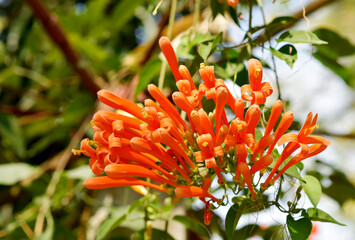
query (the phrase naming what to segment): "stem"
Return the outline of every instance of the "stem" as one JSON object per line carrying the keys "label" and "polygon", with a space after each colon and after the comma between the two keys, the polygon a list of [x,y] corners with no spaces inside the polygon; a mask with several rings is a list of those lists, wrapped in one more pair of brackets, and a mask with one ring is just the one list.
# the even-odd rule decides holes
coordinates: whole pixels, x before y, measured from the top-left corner
{"label": "stem", "polygon": [[[278,100],[279,98],[282,102],[281,94],[281,91],[279,83],[279,78],[277,72],[277,68],[275,60],[275,56],[272,54],[270,55],[272,56],[273,70],[275,75],[275,79],[278,91]],[[264,10],[262,4],[261,6],[261,2],[258,1],[259,6],[262,14],[264,25],[266,25],[266,19]],[[267,28],[265,28],[265,33],[267,40],[269,42],[270,48],[271,46],[271,38],[269,32]]]}
{"label": "stem", "polygon": [[196,34],[197,30],[197,26],[199,22],[200,10],[200,6],[201,0],[195,0],[194,11],[193,21],[194,27],[194,31]]}
{"label": "stem", "polygon": [[169,219],[166,219],[165,223],[164,232],[164,240],[168,239],[168,231],[169,223]]}
{"label": "stem", "polygon": [[68,40],[64,31],[60,25],[55,15],[49,13],[48,9],[46,8],[40,0],[26,0],[27,4],[31,7],[34,14],[40,21],[43,27],[51,39],[60,49],[65,56],[67,60],[72,66],[76,72],[80,77],[84,85],[92,94],[96,96],[97,91],[103,88],[97,84],[94,77],[91,72],[84,68],[80,64],[80,57],[74,49],[70,44]]}
{"label": "stem", "polygon": [[[169,19],[169,23],[167,31],[167,36],[170,40],[172,36],[173,27],[175,19],[177,3],[177,0],[172,0],[171,2],[171,6]],[[163,88],[165,78],[165,74],[167,65],[167,61],[163,61],[162,67],[161,67],[159,79],[158,86],[158,87],[161,91]]]}
{"label": "stem", "polygon": [[83,123],[73,137],[71,141],[65,150],[61,155],[59,159],[58,164],[55,170],[46,190],[45,197],[41,206],[35,223],[34,234],[35,237],[42,234],[44,225],[44,221],[50,210],[52,197],[55,192],[58,183],[60,179],[62,173],[65,167],[69,161],[72,155],[71,151],[77,144],[84,135],[89,123],[92,117],[90,113],[83,122]]}
{"label": "stem", "polygon": [[253,0],[249,0],[249,29],[247,34],[249,39],[249,43],[247,47],[250,57],[251,59],[252,53],[252,14],[253,4]]}

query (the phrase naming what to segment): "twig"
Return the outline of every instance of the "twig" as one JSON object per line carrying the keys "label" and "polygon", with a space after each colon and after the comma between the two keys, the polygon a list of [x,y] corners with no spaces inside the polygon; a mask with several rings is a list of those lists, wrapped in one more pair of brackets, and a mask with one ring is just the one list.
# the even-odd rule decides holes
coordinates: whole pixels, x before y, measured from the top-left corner
{"label": "twig", "polygon": [[90,113],[83,122],[83,123],[79,129],[75,134],[67,147],[59,159],[58,164],[55,170],[46,190],[45,198],[41,207],[38,214],[35,225],[34,232],[35,236],[41,235],[43,231],[44,221],[48,211],[50,210],[51,203],[51,199],[55,191],[61,175],[64,169],[72,155],[72,150],[82,138],[89,123],[92,117]]}
{"label": "twig", "polygon": [[[279,78],[277,72],[277,68],[275,60],[275,56],[272,54],[271,54],[273,66],[274,73],[275,75],[275,79],[277,87],[278,93],[278,100],[279,98],[282,102],[281,94],[281,91],[279,83]],[[264,25],[266,25],[266,20],[265,13],[260,1],[260,5],[259,6],[262,14]],[[269,44],[271,48],[271,38],[269,32],[266,27],[265,32],[265,34],[269,43]],[[258,3],[259,5],[259,2]]]}
{"label": "twig", "polygon": [[45,30],[54,43],[58,46],[74,69],[76,73],[80,76],[84,85],[92,94],[96,96],[97,91],[101,89],[101,88],[95,80],[93,75],[86,69],[79,65],[80,61],[79,56],[70,44],[67,38],[65,33],[62,28],[59,24],[57,19],[55,15],[49,13],[45,6],[42,4],[40,0],[26,0],[27,4],[31,7],[34,14],[41,22]]}
{"label": "twig", "polygon": [[200,13],[200,8],[201,0],[195,0],[194,9],[194,11],[193,22],[195,34],[197,32],[197,28],[199,23]]}
{"label": "twig", "polygon": [[326,131],[320,130],[322,131],[318,131],[314,132],[320,135],[324,135],[326,136],[333,137],[342,138],[355,139],[355,134],[339,134],[333,133],[335,134]]}
{"label": "twig", "polygon": [[248,35],[249,41],[249,45],[248,43],[247,48],[251,59],[252,53],[252,14],[253,4],[253,0],[249,0],[249,27],[247,35]]}
{"label": "twig", "polygon": [[[319,1],[312,2],[308,4],[305,8],[295,13],[292,17],[294,20],[287,23],[274,30],[273,32],[269,32],[270,36],[270,37],[274,36],[284,30],[288,28],[289,28],[295,24],[300,20],[304,18],[303,16],[305,11],[306,12],[308,16],[309,15],[319,9],[331,3],[337,2],[340,0],[317,0]],[[261,34],[255,38],[256,42],[258,42],[262,43],[267,41],[267,37],[265,33]]]}

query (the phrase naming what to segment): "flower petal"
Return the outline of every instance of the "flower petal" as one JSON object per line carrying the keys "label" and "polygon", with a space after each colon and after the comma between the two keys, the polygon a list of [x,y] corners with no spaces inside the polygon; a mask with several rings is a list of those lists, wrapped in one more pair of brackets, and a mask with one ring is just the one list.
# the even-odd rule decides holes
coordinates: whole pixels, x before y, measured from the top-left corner
{"label": "flower petal", "polygon": [[178,81],[182,79],[180,75],[177,60],[176,55],[174,50],[169,39],[169,38],[166,37],[164,36],[159,39],[159,45],[173,73],[175,80]]}

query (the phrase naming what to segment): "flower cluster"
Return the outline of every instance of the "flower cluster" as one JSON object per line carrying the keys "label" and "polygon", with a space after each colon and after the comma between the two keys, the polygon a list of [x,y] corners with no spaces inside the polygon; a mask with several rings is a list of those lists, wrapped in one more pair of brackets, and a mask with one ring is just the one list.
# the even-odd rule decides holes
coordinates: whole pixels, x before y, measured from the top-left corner
{"label": "flower cluster", "polygon": [[[331,143],[320,136],[309,136],[316,127],[317,115],[309,114],[306,121],[298,134],[286,133],[293,121],[293,112],[283,113],[282,102],[278,100],[274,103],[267,123],[262,117],[260,106],[273,91],[268,83],[262,82],[263,72],[260,62],[255,59],[248,60],[248,68],[250,85],[246,85],[241,88],[241,98],[235,100],[222,79],[215,79],[213,66],[201,65],[199,72],[203,81],[197,89],[186,66],[178,66],[176,55],[168,38],[162,37],[159,42],[162,51],[166,58],[174,76],[179,91],[173,93],[172,98],[176,106],[187,113],[188,123],[184,121],[176,108],[158,88],[151,83],[148,87],[149,94],[156,100],[146,99],[143,107],[105,90],[98,91],[98,97],[101,102],[120,111],[112,112],[101,110],[94,115],[92,122],[94,133],[93,140],[86,139],[82,140],[80,149],[75,152],[90,157],[89,164],[94,174],[101,175],[104,171],[105,175],[87,179],[84,184],[88,189],[96,189],[125,186],[144,186],[181,197],[198,197],[206,204],[205,223],[209,224],[212,214],[213,204],[222,205],[224,200],[218,199],[209,192],[212,176],[217,175],[219,184],[228,187],[225,177],[229,175],[233,177],[235,187],[249,189],[247,195],[253,200],[260,198],[262,192],[275,182],[288,168],[305,159],[321,152]],[[202,98],[212,99],[215,104],[215,110],[209,113],[203,110]],[[273,152],[276,145],[285,145],[282,152],[277,158]],[[235,119],[228,121],[226,112],[227,104]],[[260,125],[266,126],[261,137],[255,134]],[[270,171],[263,181],[255,181],[256,176],[263,176],[267,171],[268,166]],[[148,178],[153,182],[142,180]],[[273,168],[269,167],[274,161]]]}

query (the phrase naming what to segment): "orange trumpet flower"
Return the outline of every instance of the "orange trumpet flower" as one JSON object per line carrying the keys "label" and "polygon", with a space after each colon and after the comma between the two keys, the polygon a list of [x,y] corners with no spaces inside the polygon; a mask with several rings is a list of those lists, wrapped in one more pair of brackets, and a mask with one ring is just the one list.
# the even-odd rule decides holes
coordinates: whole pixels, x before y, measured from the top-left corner
{"label": "orange trumpet flower", "polygon": [[261,83],[263,74],[262,66],[260,62],[258,60],[254,59],[250,59],[248,62],[248,69],[250,85],[243,85],[241,88],[242,99],[246,101],[251,101],[251,104],[255,104],[260,105],[265,103],[266,102],[266,98],[272,94],[273,90],[269,83],[267,82]]}

